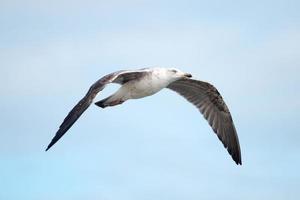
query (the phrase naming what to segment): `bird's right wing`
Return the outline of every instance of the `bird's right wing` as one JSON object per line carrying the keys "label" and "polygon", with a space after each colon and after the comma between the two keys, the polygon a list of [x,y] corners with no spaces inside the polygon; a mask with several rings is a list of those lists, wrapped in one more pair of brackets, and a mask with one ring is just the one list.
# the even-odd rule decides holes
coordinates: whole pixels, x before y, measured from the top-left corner
{"label": "bird's right wing", "polygon": [[196,106],[203,115],[219,138],[222,142],[224,146],[232,157],[236,164],[242,164],[240,148],[239,142],[235,127],[229,110],[220,94],[214,86],[206,82],[190,79],[182,79],[169,84],[168,88],[178,93],[190,102]]}
{"label": "bird's right wing", "polygon": [[147,72],[147,68],[143,70],[136,70],[132,71],[126,70],[118,71],[107,75],[103,77],[94,83],[90,88],[87,93],[77,104],[68,114],[60,126],[58,130],[50,143],[47,148],[46,151],[50,149],[71,127],[78,119],[82,114],[90,105],[97,94],[104,89],[105,86],[110,83],[116,83],[123,84],[131,80],[133,80],[145,75],[145,72]]}

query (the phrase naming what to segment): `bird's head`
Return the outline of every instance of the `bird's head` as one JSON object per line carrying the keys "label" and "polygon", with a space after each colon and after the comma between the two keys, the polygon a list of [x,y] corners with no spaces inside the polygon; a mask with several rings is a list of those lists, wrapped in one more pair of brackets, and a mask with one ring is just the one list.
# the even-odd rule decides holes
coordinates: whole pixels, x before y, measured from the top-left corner
{"label": "bird's head", "polygon": [[168,68],[167,71],[168,74],[173,77],[177,79],[186,78],[190,78],[193,76],[189,73],[186,73],[174,68]]}

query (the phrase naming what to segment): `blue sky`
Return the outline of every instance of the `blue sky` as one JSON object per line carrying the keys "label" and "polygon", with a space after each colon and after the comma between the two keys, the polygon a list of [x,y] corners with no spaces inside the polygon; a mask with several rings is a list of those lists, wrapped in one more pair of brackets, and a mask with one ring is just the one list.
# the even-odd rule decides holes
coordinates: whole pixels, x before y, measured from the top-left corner
{"label": "blue sky", "polygon": [[[45,2],[30,0],[26,1],[0,1],[0,128],[1,132],[0,151],[0,199],[12,200],[19,199],[30,200],[65,199],[109,200],[206,199],[298,199],[300,195],[300,156],[300,122],[300,85],[300,1],[133,1],[49,1]],[[142,68],[151,66],[174,67],[193,74],[197,78],[212,83],[219,89],[232,113],[239,136],[242,150],[243,166],[236,166],[206,122],[196,109],[181,97],[168,90],[144,99],[127,102],[121,106],[102,110],[92,105],[66,135],[48,153],[44,151],[64,117],[83,95],[91,84],[102,76],[115,70]],[[98,100],[110,94],[119,87],[111,84],[99,95]]]}

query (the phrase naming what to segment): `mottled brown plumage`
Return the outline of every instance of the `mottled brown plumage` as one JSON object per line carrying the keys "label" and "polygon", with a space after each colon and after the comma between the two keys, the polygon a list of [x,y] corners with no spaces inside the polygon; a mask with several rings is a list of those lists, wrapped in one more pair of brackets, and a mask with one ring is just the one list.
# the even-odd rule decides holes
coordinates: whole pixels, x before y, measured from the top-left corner
{"label": "mottled brown plumage", "polygon": [[71,127],[91,104],[98,93],[103,90],[106,85],[110,83],[117,83],[122,85],[119,90],[110,96],[102,100],[95,103],[99,107],[104,108],[108,106],[113,106],[121,104],[130,99],[137,99],[152,95],[164,88],[168,88],[177,92],[197,107],[211,126],[214,131],[227,149],[229,153],[237,164],[242,164],[241,155],[238,137],[233,122],[230,112],[217,89],[209,83],[191,79],[192,75],[176,69],[156,68],[147,68],[143,69],[130,71],[128,70],[118,71],[107,75],[100,79],[91,86],[87,93],[68,114],[59,128],[54,137],[48,146],[46,151],[52,147]]}
{"label": "mottled brown plumage", "polygon": [[181,79],[172,83],[167,87],[172,90],[173,90],[181,95],[190,102],[196,106],[203,115],[219,138],[222,142],[224,146],[237,164],[242,164],[240,148],[239,142],[235,127],[230,113],[228,108],[223,100],[222,96],[220,94],[214,86],[206,82],[190,79]]}
{"label": "mottled brown plumage", "polygon": [[60,125],[59,129],[54,137],[51,141],[46,150],[46,151],[50,149],[71,127],[78,119],[82,114],[90,105],[91,104],[98,93],[103,90],[106,85],[110,83],[114,83],[125,84],[126,82],[140,78],[146,74],[143,70],[139,71],[130,71],[122,70],[107,75],[103,77],[94,83],[90,88],[87,93],[68,114],[61,125]]}

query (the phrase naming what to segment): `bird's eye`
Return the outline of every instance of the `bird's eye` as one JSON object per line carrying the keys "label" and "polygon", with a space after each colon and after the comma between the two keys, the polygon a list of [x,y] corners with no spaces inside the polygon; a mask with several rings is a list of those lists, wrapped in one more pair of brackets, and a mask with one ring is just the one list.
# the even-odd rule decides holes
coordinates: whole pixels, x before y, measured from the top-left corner
{"label": "bird's eye", "polygon": [[171,72],[176,73],[178,71],[174,69],[172,70],[171,71]]}

